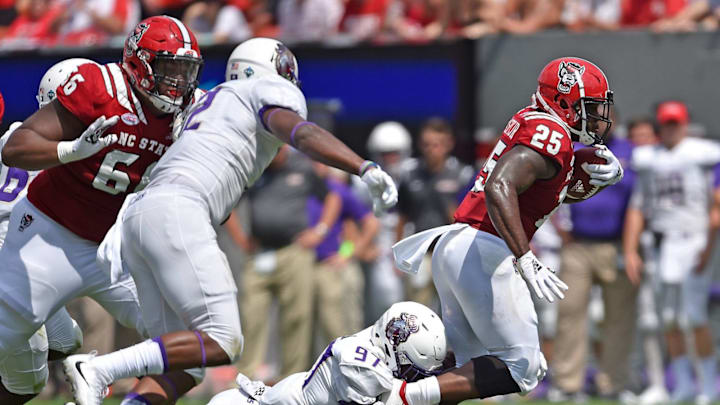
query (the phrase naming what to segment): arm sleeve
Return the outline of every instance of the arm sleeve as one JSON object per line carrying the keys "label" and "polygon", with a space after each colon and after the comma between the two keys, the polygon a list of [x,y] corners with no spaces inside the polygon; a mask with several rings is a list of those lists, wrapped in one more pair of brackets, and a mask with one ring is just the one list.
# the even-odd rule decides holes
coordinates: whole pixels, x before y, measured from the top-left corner
{"label": "arm sleeve", "polygon": [[113,88],[109,76],[104,76],[101,71],[101,66],[88,63],[78,67],[77,71],[71,74],[65,82],[56,89],[58,101],[71,113],[86,125],[90,124],[101,115],[104,108],[112,99]]}
{"label": "arm sleeve", "polygon": [[573,147],[571,137],[567,129],[554,120],[547,118],[534,117],[524,119],[519,130],[514,135],[517,139],[516,144],[523,145],[532,149],[554,162],[561,167],[569,164],[573,156]]}
{"label": "arm sleeve", "polygon": [[300,115],[303,119],[307,119],[307,109],[305,97],[299,89],[289,81],[277,75],[269,75],[258,79],[251,90],[251,103],[254,111],[265,128],[270,131],[263,119],[263,113],[269,108],[277,107],[289,109]]}

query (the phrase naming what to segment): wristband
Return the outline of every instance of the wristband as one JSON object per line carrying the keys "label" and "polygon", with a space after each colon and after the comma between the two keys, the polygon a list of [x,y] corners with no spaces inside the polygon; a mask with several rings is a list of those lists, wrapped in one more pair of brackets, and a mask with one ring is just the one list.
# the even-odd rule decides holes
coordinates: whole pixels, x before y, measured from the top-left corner
{"label": "wristband", "polygon": [[379,168],[378,164],[372,161],[369,160],[365,160],[361,165],[359,171],[359,176],[361,177],[369,170],[373,168]]}
{"label": "wristband", "polygon": [[308,121],[301,121],[294,126],[291,132],[290,139],[290,144],[295,147],[296,145],[295,140],[295,136],[298,129],[304,126],[309,125],[316,125],[312,122]]}
{"label": "wristband", "polygon": [[76,160],[74,154],[73,145],[73,141],[60,141],[57,145],[57,153],[58,159],[60,163],[65,164]]}
{"label": "wristband", "polygon": [[355,248],[354,244],[352,241],[346,240],[344,241],[343,241],[338,250],[338,255],[344,258],[351,258],[353,255]]}
{"label": "wristband", "polygon": [[328,230],[328,226],[321,222],[314,226],[313,231],[319,235],[319,236],[323,237],[327,234]]}

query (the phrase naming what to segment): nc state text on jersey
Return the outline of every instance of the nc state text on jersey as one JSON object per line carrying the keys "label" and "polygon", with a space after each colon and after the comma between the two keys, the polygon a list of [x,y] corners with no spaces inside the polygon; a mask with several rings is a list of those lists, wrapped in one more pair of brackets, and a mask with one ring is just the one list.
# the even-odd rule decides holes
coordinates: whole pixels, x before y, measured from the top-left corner
{"label": "nc state text on jersey", "polygon": [[120,132],[119,139],[117,143],[119,145],[130,147],[136,147],[142,150],[147,150],[155,153],[156,155],[161,156],[164,152],[169,146],[158,142],[158,141],[142,137],[137,141],[138,136],[134,134],[130,134],[125,132]]}

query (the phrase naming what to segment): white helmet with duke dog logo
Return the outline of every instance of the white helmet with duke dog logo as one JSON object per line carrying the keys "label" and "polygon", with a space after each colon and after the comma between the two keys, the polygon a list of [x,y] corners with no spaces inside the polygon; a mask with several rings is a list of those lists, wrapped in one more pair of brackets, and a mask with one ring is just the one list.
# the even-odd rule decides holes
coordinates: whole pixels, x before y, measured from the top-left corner
{"label": "white helmet with duke dog logo", "polygon": [[288,80],[297,86],[299,85],[299,73],[297,61],[293,53],[281,42],[274,39],[258,37],[247,40],[242,43],[235,48],[228,59],[226,73],[226,81],[253,78],[269,74],[276,74]]}
{"label": "white helmet with duke dog logo", "polygon": [[371,337],[373,344],[381,348],[386,355],[386,362],[396,378],[411,382],[438,372],[446,356],[446,339],[444,326],[438,315],[434,311],[419,303],[408,301],[394,304],[378,319],[372,328]]}

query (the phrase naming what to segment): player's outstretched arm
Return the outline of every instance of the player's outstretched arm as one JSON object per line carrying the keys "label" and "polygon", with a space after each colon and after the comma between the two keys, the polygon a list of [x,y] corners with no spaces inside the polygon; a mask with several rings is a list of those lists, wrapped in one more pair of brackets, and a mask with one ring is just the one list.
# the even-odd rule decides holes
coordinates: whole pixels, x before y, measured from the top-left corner
{"label": "player's outstretched arm", "polygon": [[530,250],[529,242],[522,226],[518,197],[523,192],[539,179],[550,179],[557,173],[557,167],[548,159],[528,147],[519,145],[501,156],[486,183],[484,189],[487,201],[487,209],[494,226],[504,240],[513,254],[518,258],[522,256]]}
{"label": "player's outstretched arm", "polygon": [[495,228],[503,239],[515,257],[514,265],[538,298],[553,302],[555,297],[564,298],[562,291],[569,288],[556,276],[553,270],[543,265],[534,255],[530,249],[529,242],[522,225],[519,204],[519,195],[525,191],[538,179],[549,179],[557,174],[558,169],[552,161],[539,153],[523,145],[518,145],[500,157],[484,188],[488,213]]}
{"label": "player's outstretched arm", "polygon": [[274,108],[266,111],[263,118],[275,136],[305,153],[313,159],[353,174],[358,173],[364,160],[331,133],[308,121],[303,120],[301,116],[290,110],[281,108]]}
{"label": "player's outstretched arm", "polygon": [[377,215],[395,205],[397,201],[397,189],[390,176],[381,169],[373,162],[364,160],[341,141],[329,132],[311,122],[303,120],[301,116],[290,110],[282,108],[270,108],[264,112],[263,119],[274,135],[283,141],[295,147],[313,159],[326,164],[343,170],[351,174],[358,174],[368,186],[373,200],[373,209]]}
{"label": "player's outstretched arm", "polygon": [[37,170],[50,168],[65,163],[86,158],[118,140],[115,135],[104,135],[105,130],[116,123],[118,118],[114,117],[107,119],[103,116],[99,118],[89,126],[85,125],[57,101],[53,100],[50,104],[37,111],[22,123],[7,141],[1,152],[3,164],[28,170]]}

